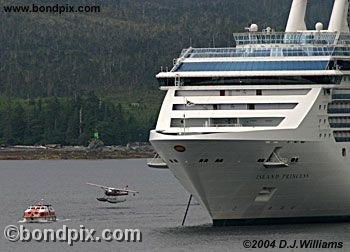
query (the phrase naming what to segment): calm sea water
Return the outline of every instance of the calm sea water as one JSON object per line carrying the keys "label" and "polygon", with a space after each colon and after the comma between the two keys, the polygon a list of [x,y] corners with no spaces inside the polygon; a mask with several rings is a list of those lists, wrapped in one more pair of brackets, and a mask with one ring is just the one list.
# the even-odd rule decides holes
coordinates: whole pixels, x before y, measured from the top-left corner
{"label": "calm sea water", "polygon": [[[242,244],[244,240],[285,240],[289,242],[300,239],[314,239],[328,241],[344,242],[343,248],[323,251],[350,251],[350,223],[258,226],[212,228],[210,218],[201,206],[195,203],[191,205],[185,227],[180,227],[188,199],[188,195],[168,170],[154,170],[147,167],[144,160],[139,160],[63,161],[0,161],[0,229],[1,233],[0,244],[0,251],[136,251],[299,251],[291,249],[245,249]],[[79,228],[79,224],[97,230],[97,234],[105,228],[114,229],[136,228],[142,231],[142,242],[136,243],[114,241],[110,242],[87,243],[77,242],[70,246],[62,242],[9,242],[4,239],[2,232],[5,226],[12,224],[17,225],[26,207],[42,198],[52,204],[56,211],[59,218],[66,221],[47,224],[25,224],[31,230],[38,228],[49,228],[58,229],[65,225],[71,228]],[[128,201],[115,205],[96,201],[95,198],[102,195],[98,188],[89,187],[86,182],[116,186],[129,185],[129,189],[134,189],[141,192],[135,197],[130,197]],[[317,249],[305,249],[301,251],[320,251]]]}

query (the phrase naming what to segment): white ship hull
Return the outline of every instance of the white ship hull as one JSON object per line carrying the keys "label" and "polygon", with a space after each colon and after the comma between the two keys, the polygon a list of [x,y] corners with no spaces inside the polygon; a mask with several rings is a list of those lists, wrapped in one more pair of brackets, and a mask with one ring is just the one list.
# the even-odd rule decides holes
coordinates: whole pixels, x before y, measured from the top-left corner
{"label": "white ship hull", "polygon": [[[293,222],[303,220],[332,220],[336,217],[342,218],[350,215],[350,167],[347,159],[342,156],[341,145],[335,143],[317,142],[258,141],[222,140],[164,140],[158,133],[152,132],[151,141],[155,148],[164,159],[175,159],[179,162],[168,163],[170,170],[182,184],[207,210],[216,225],[254,223],[270,221],[282,222],[287,221]],[[298,157],[298,162],[292,163],[287,167],[267,169],[258,160],[269,155],[276,146],[282,147],[281,156],[289,158]],[[187,150],[182,153],[174,152],[174,145],[183,145]],[[223,162],[215,162],[218,158]],[[202,159],[208,162],[198,162]]]}

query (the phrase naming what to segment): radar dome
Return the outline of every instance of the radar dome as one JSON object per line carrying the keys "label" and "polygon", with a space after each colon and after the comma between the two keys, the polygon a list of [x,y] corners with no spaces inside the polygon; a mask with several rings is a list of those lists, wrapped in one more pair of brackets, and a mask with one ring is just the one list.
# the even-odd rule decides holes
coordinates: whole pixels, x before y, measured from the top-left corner
{"label": "radar dome", "polygon": [[250,32],[257,32],[258,30],[258,25],[256,24],[251,24],[250,28],[249,29]]}
{"label": "radar dome", "polygon": [[315,27],[316,31],[320,31],[323,30],[323,24],[321,22],[317,22],[319,23],[316,23]]}

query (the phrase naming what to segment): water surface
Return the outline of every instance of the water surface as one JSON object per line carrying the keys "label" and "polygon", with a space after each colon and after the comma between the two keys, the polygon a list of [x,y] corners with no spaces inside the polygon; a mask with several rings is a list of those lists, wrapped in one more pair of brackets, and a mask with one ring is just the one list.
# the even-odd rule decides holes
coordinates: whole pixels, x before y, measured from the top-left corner
{"label": "water surface", "polygon": [[[0,241],[0,251],[123,251],[264,251],[264,249],[245,249],[241,243],[247,239],[251,240],[255,239],[284,240],[291,242],[296,239],[315,239],[319,240],[343,242],[345,247],[333,251],[350,251],[350,223],[286,225],[231,227],[212,227],[210,218],[201,206],[197,204],[191,205],[185,227],[181,227],[181,223],[189,196],[168,170],[156,170],[148,168],[142,158],[131,160],[100,160],[96,161],[86,160],[44,161],[0,161],[0,208],[1,214],[0,225],[1,236]],[[142,242],[137,243],[123,242],[91,242],[87,243],[77,242],[71,247],[61,242],[20,242],[12,243],[5,240],[2,234],[4,227],[11,224],[17,224],[27,206],[42,198],[52,204],[56,211],[59,218],[67,221],[48,224],[25,224],[29,229],[40,228],[47,228],[60,229],[63,224],[71,228],[79,228],[79,224],[97,230],[97,234],[106,228],[113,229],[136,228],[142,230]],[[126,202],[115,205],[96,201],[95,198],[101,196],[103,192],[96,188],[86,185],[86,182],[121,187],[125,185],[141,193],[135,197],[130,197]],[[299,251],[295,249],[286,249],[282,250],[277,249],[265,249],[265,251]],[[301,251],[317,251],[317,249],[304,250]]]}

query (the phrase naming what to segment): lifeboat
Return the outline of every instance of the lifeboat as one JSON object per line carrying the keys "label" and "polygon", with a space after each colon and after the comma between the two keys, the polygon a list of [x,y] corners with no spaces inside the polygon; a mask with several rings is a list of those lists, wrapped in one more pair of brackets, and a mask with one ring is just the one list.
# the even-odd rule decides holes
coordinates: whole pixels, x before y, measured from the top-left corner
{"label": "lifeboat", "polygon": [[29,206],[24,212],[23,219],[24,222],[34,223],[43,222],[51,222],[56,221],[56,215],[55,211],[52,207],[51,205],[40,202],[40,203],[33,205]]}
{"label": "lifeboat", "polygon": [[147,163],[148,167],[152,168],[161,169],[168,169],[168,167],[165,161],[157,154],[151,159],[147,159]]}

